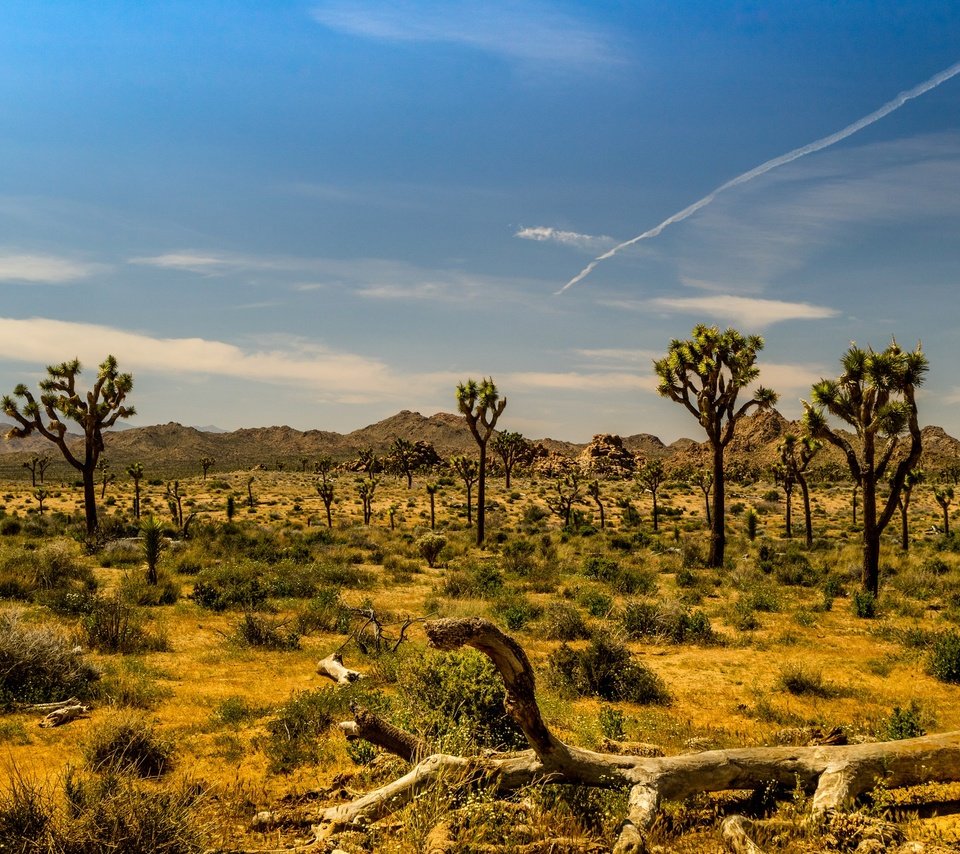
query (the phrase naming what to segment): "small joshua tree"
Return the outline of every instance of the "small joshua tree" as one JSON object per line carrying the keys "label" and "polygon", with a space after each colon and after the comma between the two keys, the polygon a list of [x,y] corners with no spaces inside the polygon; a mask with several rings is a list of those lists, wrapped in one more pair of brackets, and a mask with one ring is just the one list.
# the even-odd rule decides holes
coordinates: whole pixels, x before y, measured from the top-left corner
{"label": "small joshua tree", "polygon": [[358,494],[361,499],[364,525],[370,525],[372,516],[372,503],[380,479],[370,476],[364,479],[357,479],[357,484]]}
{"label": "small joshua tree", "polygon": [[[66,461],[81,473],[84,491],[85,522],[88,535],[95,533],[98,524],[95,487],[95,477],[98,460],[104,449],[103,431],[113,426],[119,419],[133,416],[136,409],[123,403],[133,387],[132,374],[119,372],[116,359],[110,355],[99,367],[97,378],[92,388],[84,396],[76,389],[76,381],[82,369],[79,360],[48,366],[47,377],[39,383],[41,393],[38,401],[24,384],[17,385],[12,396],[5,396],[0,404],[5,414],[17,423],[8,433],[9,438],[25,438],[35,431],[57,446]],[[75,421],[83,435],[83,454],[77,457],[69,447],[67,437],[68,428],[65,421]]]}
{"label": "small joshua tree", "polygon": [[397,438],[394,443],[391,450],[391,462],[394,468],[406,477],[407,485],[407,489],[412,488],[412,478],[417,462],[416,446],[411,442],[402,438]]}
{"label": "small joshua tree", "polygon": [[695,471],[692,476],[692,481],[702,492],[704,496],[705,506],[705,519],[708,528],[711,527],[711,500],[710,500],[713,482],[713,472],[708,468],[702,468]]}
{"label": "small joshua tree", "polygon": [[457,385],[456,396],[459,410],[464,416],[468,426],[479,448],[479,458],[477,498],[477,545],[482,546],[485,536],[484,526],[485,518],[485,485],[487,454],[487,444],[498,420],[507,403],[506,397],[501,399],[492,378],[485,378],[479,383],[471,379]]}
{"label": "small joshua tree", "polygon": [[97,468],[100,474],[101,486],[100,499],[104,499],[107,486],[115,480],[115,474],[109,471],[110,465],[106,458],[102,457],[97,464]]}
{"label": "small joshua tree", "polygon": [[143,465],[139,462],[134,462],[127,467],[126,472],[131,478],[134,484],[134,496],[133,507],[135,519],[139,520],[141,515],[141,502],[140,504],[141,492],[140,481],[142,480],[144,473]]}
{"label": "small joshua tree", "polygon": [[594,500],[598,507],[600,516],[600,526],[601,530],[605,530],[605,507],[601,500],[600,485],[599,480],[593,480],[588,486],[588,495]]}
{"label": "small joshua tree", "polygon": [[215,459],[208,456],[204,456],[200,458],[199,462],[202,472],[202,480],[206,480],[209,469],[215,465]]}
{"label": "small joshua tree", "polygon": [[38,473],[39,475],[39,482],[42,486],[44,479],[44,473],[50,461],[48,456],[34,453],[21,465],[29,471],[30,471],[32,488],[38,486]]}
{"label": "small joshua tree", "polygon": [[469,525],[473,525],[472,504],[472,490],[479,477],[479,468],[476,460],[465,455],[455,455],[448,460],[451,468],[460,478],[464,484],[466,492],[467,520]]}
{"label": "small joshua tree", "polygon": [[509,490],[511,485],[511,477],[513,469],[517,463],[529,457],[531,447],[530,442],[518,432],[505,431],[496,435],[491,444],[492,449],[500,458],[503,464],[505,475],[505,488]]}
{"label": "small joshua tree", "polygon": [[644,489],[651,493],[653,502],[652,511],[653,529],[656,533],[659,529],[658,492],[665,479],[665,472],[662,460],[658,459],[653,459],[646,462],[636,477]]}
{"label": "small joshua tree", "polygon": [[42,517],[44,513],[44,502],[49,496],[48,491],[42,487],[35,489],[33,495],[37,501],[39,506],[38,511],[40,516]]}
{"label": "small joshua tree", "polygon": [[334,483],[324,478],[316,483],[316,489],[324,505],[328,524],[328,528],[332,528],[332,506],[334,499]]}
{"label": "small joshua tree", "polygon": [[556,496],[547,499],[548,506],[558,515],[563,522],[564,527],[569,527],[573,518],[573,510],[575,505],[580,502],[580,495],[581,479],[576,471],[558,478],[555,483]]}
{"label": "small joshua tree", "polygon": [[778,446],[779,462],[775,470],[787,495],[787,537],[792,536],[790,521],[790,504],[793,482],[800,486],[804,512],[806,545],[810,548],[813,543],[812,520],[807,473],[811,461],[822,448],[822,443],[810,435],[800,436],[787,432]]}
{"label": "small joshua tree", "polygon": [[165,493],[173,521],[181,530],[184,524],[182,502],[184,496],[180,492],[179,481],[174,481],[173,484],[167,483]]}
{"label": "small joshua tree", "polygon": [[934,495],[936,502],[940,505],[943,515],[943,519],[944,537],[950,537],[949,518],[949,508],[954,497],[954,490],[952,486],[934,487]]}
{"label": "small joshua tree", "polygon": [[907,474],[902,485],[899,502],[899,507],[901,515],[901,548],[905,551],[909,551],[909,531],[908,512],[914,486],[926,481],[925,472],[921,469],[914,469]]}

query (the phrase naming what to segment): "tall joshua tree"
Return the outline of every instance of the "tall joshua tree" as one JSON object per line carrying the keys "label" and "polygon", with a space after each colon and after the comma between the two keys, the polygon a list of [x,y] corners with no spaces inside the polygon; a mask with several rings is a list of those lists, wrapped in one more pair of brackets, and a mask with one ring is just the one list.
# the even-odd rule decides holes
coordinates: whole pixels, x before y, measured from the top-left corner
{"label": "tall joshua tree", "polygon": [[479,467],[475,460],[465,455],[454,455],[448,461],[450,467],[461,479],[464,483],[467,502],[467,519],[468,525],[472,525],[473,521],[472,512],[472,490],[479,477]]}
{"label": "tall joshua tree", "polygon": [[456,395],[459,411],[464,415],[468,426],[479,448],[479,461],[477,495],[477,545],[481,546],[484,540],[485,504],[485,486],[487,451],[487,445],[495,426],[507,403],[506,397],[501,399],[492,378],[485,378],[479,383],[471,379],[457,385]]}
{"label": "tall joshua tree", "polygon": [[[863,590],[877,596],[879,589],[880,536],[896,510],[905,478],[918,465],[922,448],[915,393],[928,369],[928,362],[919,345],[914,352],[905,352],[893,341],[885,350],[878,352],[852,344],[841,360],[843,371],[837,380],[822,379],[812,388],[812,403],[804,402],[806,430],[814,437],[831,443],[843,452],[854,484],[859,484],[862,496],[862,530],[863,550],[861,580]],[[827,412],[854,429],[856,442],[830,427],[826,419]],[[878,510],[877,484],[889,477],[890,492]]]}
{"label": "tall joshua tree", "polygon": [[[116,359],[110,354],[99,367],[97,378],[91,389],[84,396],[76,387],[77,377],[82,372],[79,360],[48,366],[47,375],[39,384],[41,394],[38,401],[24,383],[17,385],[12,395],[4,396],[1,404],[4,413],[17,422],[7,437],[26,437],[35,431],[57,446],[66,461],[81,473],[83,485],[86,528],[88,534],[93,534],[98,527],[95,481],[98,460],[104,449],[103,431],[113,426],[119,419],[134,416],[135,408],[123,404],[133,385],[132,374],[119,372]],[[66,421],[76,422],[83,435],[83,451],[78,455],[68,446]]]}
{"label": "tall joshua tree", "polygon": [[665,357],[654,362],[654,368],[659,378],[658,393],[685,406],[706,431],[713,455],[713,509],[711,523],[711,537],[708,565],[716,568],[723,565],[725,546],[724,450],[733,438],[736,422],[753,408],[764,409],[776,404],[777,396],[773,391],[760,386],[756,388],[751,398],[737,407],[738,394],[757,379],[760,370],[755,365],[757,354],[765,344],[760,336],[745,336],[732,328],[722,332],[717,328],[698,323],[688,340],[672,339]]}

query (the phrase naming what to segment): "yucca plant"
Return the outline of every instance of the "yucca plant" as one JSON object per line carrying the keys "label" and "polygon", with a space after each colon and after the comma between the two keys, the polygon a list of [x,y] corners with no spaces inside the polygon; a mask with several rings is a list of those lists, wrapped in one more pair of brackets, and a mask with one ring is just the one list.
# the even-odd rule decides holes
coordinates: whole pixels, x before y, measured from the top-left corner
{"label": "yucca plant", "polygon": [[163,525],[152,515],[141,521],[140,526],[143,553],[147,564],[147,582],[151,585],[158,584],[157,566],[164,546],[163,535]]}

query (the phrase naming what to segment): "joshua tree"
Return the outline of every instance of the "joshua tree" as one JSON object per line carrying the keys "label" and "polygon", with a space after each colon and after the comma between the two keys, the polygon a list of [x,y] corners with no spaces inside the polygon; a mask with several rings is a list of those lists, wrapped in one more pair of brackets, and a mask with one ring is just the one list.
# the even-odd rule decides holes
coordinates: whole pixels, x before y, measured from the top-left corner
{"label": "joshua tree", "polygon": [[[3,412],[18,423],[8,432],[8,437],[26,437],[35,431],[57,446],[67,462],[81,473],[84,491],[85,516],[87,533],[93,534],[98,525],[95,488],[95,474],[100,455],[104,449],[103,430],[110,428],[121,418],[128,418],[135,414],[134,407],[123,405],[133,386],[132,374],[119,374],[116,359],[110,355],[99,367],[97,378],[92,388],[83,396],[76,388],[76,380],[81,371],[79,359],[47,367],[47,377],[38,384],[41,392],[39,402],[24,384],[17,385],[12,396],[5,396],[2,401]],[[68,447],[66,419],[78,424],[83,434],[83,453],[78,456]],[[22,408],[15,398],[23,399]]]}
{"label": "joshua tree", "polygon": [[809,495],[809,486],[807,478],[807,471],[811,461],[822,447],[822,443],[811,436],[800,437],[788,432],[784,436],[778,447],[779,459],[778,468],[783,479],[782,483],[787,494],[787,537],[792,535],[789,518],[790,510],[790,496],[786,484],[788,480],[795,482],[800,486],[804,512],[806,544],[809,548],[813,543],[812,520]]}
{"label": "joshua tree", "polygon": [[499,434],[494,438],[491,444],[493,451],[499,456],[503,463],[505,474],[505,488],[510,490],[512,470],[517,463],[529,456],[531,446],[529,441],[518,432],[505,431]]}
{"label": "joshua tree", "polygon": [[326,455],[322,455],[314,464],[314,473],[320,475],[325,480],[332,471],[333,469],[333,462],[332,458]]}
{"label": "joshua tree", "polygon": [[202,477],[205,482],[209,469],[215,465],[215,459],[208,456],[204,456],[199,459],[199,464],[202,470]]}
{"label": "joshua tree", "polygon": [[49,496],[48,491],[42,487],[35,489],[33,494],[39,505],[39,515],[42,517],[44,513],[44,502]]}
{"label": "joshua tree", "polygon": [[390,527],[391,531],[395,529],[395,519],[396,515],[399,510],[399,505],[393,502],[388,509],[388,515]]}
{"label": "joshua tree", "polygon": [[909,534],[908,511],[913,489],[918,484],[925,481],[925,472],[921,469],[914,469],[907,473],[902,486],[898,504],[901,514],[901,546],[904,551],[909,551]]}
{"label": "joshua tree", "polygon": [[381,469],[380,462],[377,457],[372,448],[363,448],[358,453],[357,467],[359,471],[364,472],[371,478]]}
{"label": "joshua tree", "polygon": [[555,482],[556,494],[552,499],[547,499],[548,506],[563,520],[564,527],[569,527],[571,523],[574,505],[580,502],[580,496],[579,492],[581,484],[580,475],[576,472],[572,472],[560,478]]}
{"label": "joshua tree", "polygon": [[316,483],[316,489],[325,506],[326,515],[329,528],[332,528],[332,506],[334,498],[334,487],[333,482],[324,477]]}
{"label": "joshua tree", "polygon": [[154,587],[158,582],[157,566],[164,546],[163,535],[163,526],[155,517],[150,516],[140,522],[140,528],[144,558],[147,564],[147,583]]}
{"label": "joshua tree", "polygon": [[651,493],[653,502],[652,513],[653,529],[656,533],[659,529],[658,516],[658,492],[665,479],[665,472],[662,460],[658,459],[651,459],[644,464],[637,477],[642,487]]}
{"label": "joshua tree", "polygon": [[851,497],[852,519],[852,525],[855,529],[857,525],[858,511],[858,502],[859,492],[861,485],[859,481],[854,481],[852,486]]}
{"label": "joshua tree", "polygon": [[358,494],[362,502],[363,516],[363,525],[369,525],[372,517],[372,503],[379,480],[380,479],[369,476],[364,479],[357,479]]}
{"label": "joshua tree", "polygon": [[179,528],[183,529],[183,516],[182,501],[184,496],[180,492],[179,481],[174,481],[172,487],[170,483],[167,483],[165,493],[173,521],[177,524]]}
{"label": "joshua tree", "polygon": [[[837,380],[821,380],[812,388],[812,403],[804,403],[806,428],[810,435],[833,444],[843,452],[854,483],[858,483],[862,492],[862,527],[863,549],[861,581],[863,590],[876,597],[879,589],[880,537],[896,509],[907,474],[917,466],[921,455],[922,445],[914,390],[921,385],[929,363],[920,348],[906,353],[894,341],[881,353],[851,345],[841,360],[843,371]],[[825,412],[852,426],[857,438],[856,444],[828,425]],[[877,485],[889,471],[890,492],[878,513]],[[910,438],[908,447],[900,452],[904,437]]]}
{"label": "joshua tree", "polygon": [[100,499],[104,499],[107,486],[115,480],[115,474],[109,471],[110,465],[106,458],[102,456],[97,465],[97,470],[99,471],[101,484]]}
{"label": "joshua tree", "polygon": [[412,477],[418,461],[416,450],[416,446],[411,442],[402,438],[397,438],[394,443],[391,450],[391,462],[397,471],[405,475],[407,482],[407,489],[412,488]]}
{"label": "joshua tree", "polygon": [[252,484],[255,480],[255,476],[249,476],[247,482],[247,503],[249,508],[252,509],[256,506],[256,500],[252,490]]}
{"label": "joshua tree", "polygon": [[38,483],[38,473],[39,475],[39,483],[42,485],[44,481],[44,473],[50,462],[50,458],[46,455],[42,455],[33,453],[27,461],[22,464],[24,468],[28,469],[31,474],[31,483],[32,487],[36,487]]}
{"label": "joshua tree", "polygon": [[307,466],[309,463],[309,458],[305,457],[300,457],[299,459],[300,465],[300,469],[301,473],[305,473]]}
{"label": "joshua tree", "polygon": [[485,504],[485,482],[487,455],[486,451],[488,442],[498,419],[507,404],[507,398],[500,399],[498,390],[491,378],[485,378],[479,383],[471,379],[457,385],[456,395],[459,411],[463,414],[479,449],[478,487],[477,494],[477,545],[481,546],[484,540]]}
{"label": "joshua tree", "polygon": [[796,481],[795,473],[792,468],[781,460],[773,466],[774,481],[783,488],[785,495],[785,534],[787,538],[792,538],[792,494]]}
{"label": "joshua tree", "polygon": [[707,468],[702,468],[695,471],[692,476],[692,482],[700,488],[704,495],[705,507],[705,517],[707,526],[711,528],[711,503],[710,499],[713,482],[713,473],[711,469]]}
{"label": "joshua tree", "polygon": [[713,506],[710,549],[707,564],[712,567],[723,566],[725,546],[724,450],[733,438],[736,422],[752,408],[770,408],[778,398],[774,392],[761,386],[756,388],[752,397],[738,408],[736,404],[739,392],[752,384],[758,377],[760,370],[755,365],[757,354],[765,344],[760,336],[745,336],[732,328],[720,333],[718,328],[700,324],[694,327],[690,340],[672,340],[665,357],[654,362],[654,368],[659,378],[658,393],[685,406],[705,430],[713,453]]}
{"label": "joshua tree", "polygon": [[435,530],[435,497],[438,490],[438,484],[435,482],[431,482],[426,485],[426,489],[430,502],[430,524],[431,530]]}
{"label": "joshua tree", "polygon": [[601,499],[600,490],[600,485],[598,480],[593,480],[588,486],[588,494],[595,502],[599,509],[601,530],[605,530],[605,509]]}
{"label": "joshua tree", "polygon": [[935,499],[942,509],[943,516],[944,537],[950,537],[949,520],[949,508],[954,496],[954,490],[952,486],[934,487],[934,495]]}
{"label": "joshua tree", "polygon": [[134,485],[134,496],[133,507],[135,519],[139,520],[141,514],[140,497],[141,495],[140,482],[144,474],[144,470],[143,465],[139,462],[135,462],[126,467],[126,473],[132,478]]}
{"label": "joshua tree", "polygon": [[[472,506],[472,493],[473,485],[477,482],[479,474],[479,467],[475,459],[463,455],[455,455],[449,459],[449,465],[458,476],[463,480],[466,491],[467,501],[467,517],[468,525],[473,525]],[[478,508],[478,520],[479,518],[479,506]]]}

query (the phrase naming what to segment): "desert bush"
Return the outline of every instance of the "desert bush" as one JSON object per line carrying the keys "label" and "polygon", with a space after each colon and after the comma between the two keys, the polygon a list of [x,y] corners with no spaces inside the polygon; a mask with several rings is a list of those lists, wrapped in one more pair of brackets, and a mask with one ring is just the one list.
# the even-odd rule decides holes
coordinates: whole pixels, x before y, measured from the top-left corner
{"label": "desert bush", "polygon": [[167,605],[176,603],[180,595],[180,584],[168,570],[158,570],[156,585],[148,584],[145,575],[141,572],[125,574],[120,585],[121,594],[125,601],[132,604],[143,606],[156,606]]}
{"label": "desert bush", "polygon": [[633,660],[630,653],[622,643],[607,635],[597,635],[584,650],[575,650],[564,643],[548,657],[549,676],[552,682],[560,688],[582,696],[595,696],[612,701],[627,701],[642,704],[667,704],[671,699],[661,678],[644,665]]}
{"label": "desert bush", "polygon": [[108,599],[99,599],[89,613],[81,619],[80,628],[83,637],[87,645],[102,652],[126,654],[153,651],[165,651],[170,647],[165,637],[159,634],[148,633],[144,628],[138,611],[118,595]]}
{"label": "desert bush", "polygon": [[96,687],[95,695],[98,700],[116,706],[145,710],[154,708],[172,693],[170,689],[160,684],[156,673],[139,659],[123,658],[105,665],[102,677]]}
{"label": "desert bush", "polygon": [[332,586],[353,589],[367,589],[373,585],[375,578],[373,573],[352,563],[343,561],[333,561],[318,565],[316,580],[319,585]]}
{"label": "desert bush", "polygon": [[52,541],[36,549],[17,549],[6,554],[0,566],[0,597],[46,601],[66,591],[92,591],[97,588],[91,568],[77,556],[74,549],[67,541]]}
{"label": "desert bush", "polygon": [[929,671],[939,680],[947,683],[960,684],[960,631],[953,629],[940,634],[935,640],[929,655]]}
{"label": "desert bush", "polygon": [[338,589],[334,587],[321,587],[297,617],[297,630],[302,636],[314,631],[335,632],[344,634],[350,631],[351,614],[349,608],[342,602]]}
{"label": "desert bush", "polygon": [[443,588],[444,594],[452,598],[486,598],[497,595],[502,589],[504,584],[503,574],[492,561],[469,561],[463,568],[449,573],[446,578]]}
{"label": "desert bush", "polygon": [[641,570],[631,567],[625,567],[618,561],[602,556],[592,555],[584,561],[583,572],[586,577],[593,578],[608,584],[617,592],[630,595],[654,595],[657,590],[657,581],[655,572]]}
{"label": "desert bush", "polygon": [[890,714],[883,720],[878,728],[878,736],[884,740],[896,740],[912,738],[925,735],[926,731],[922,723],[922,710],[917,700],[911,700],[909,706],[905,707],[895,706]]}
{"label": "desert bush", "polygon": [[201,570],[196,578],[191,598],[201,607],[218,612],[230,609],[257,610],[264,606],[268,595],[268,591],[252,567],[231,563],[218,567]]}
{"label": "desert bush", "polygon": [[717,639],[707,615],[701,610],[692,611],[678,604],[666,605],[657,605],[647,602],[632,602],[627,605],[622,616],[622,623],[628,635],[633,638],[664,640],[674,643],[715,643]]}
{"label": "desert bush", "polygon": [[497,601],[495,608],[496,615],[500,618],[508,629],[514,631],[522,629],[531,621],[542,615],[543,609],[522,595],[512,595]]}
{"label": "desert bush", "polygon": [[143,777],[158,777],[170,769],[173,753],[173,745],[159,736],[151,723],[141,715],[130,711],[114,713],[91,731],[83,747],[84,760],[89,769],[100,773],[109,772],[125,773]]}
{"label": "desert bush", "polygon": [[421,655],[407,657],[401,662],[398,681],[405,688],[400,702],[407,704],[400,711],[400,721],[429,739],[443,738],[455,731],[468,743],[478,747],[515,748],[526,745],[522,732],[506,711],[504,704],[505,689],[501,677],[487,657],[473,650],[448,653],[428,652]]}
{"label": "desert bush", "polygon": [[28,625],[17,610],[0,613],[0,705],[7,706],[15,702],[28,703],[52,702],[75,696],[82,699],[92,694],[93,685],[100,677],[100,672],[86,660],[70,641],[53,628],[45,625]]}
{"label": "desert bush", "polygon": [[528,575],[535,565],[536,546],[531,540],[519,538],[508,542],[502,547],[501,554],[504,566],[507,570],[515,574],[523,576]]}
{"label": "desert bush", "polygon": [[542,620],[543,628],[543,637],[548,640],[558,640],[567,641],[588,638],[590,633],[581,613],[574,605],[561,602],[553,602],[547,606]]}
{"label": "desert bush", "polygon": [[300,648],[300,634],[295,630],[287,627],[286,623],[250,613],[248,613],[236,624],[234,636],[239,643],[250,647],[274,650],[295,650]]}
{"label": "desert bush", "polygon": [[874,619],[877,615],[877,599],[871,592],[863,590],[858,590],[854,592],[851,600],[853,612],[856,617],[862,619]]}
{"label": "desert bush", "polygon": [[599,618],[607,617],[611,612],[613,608],[613,601],[611,597],[605,593],[596,590],[588,589],[581,593],[578,597],[578,601],[588,612],[591,616]]}
{"label": "desert bush", "polygon": [[416,542],[417,549],[422,558],[425,560],[430,568],[435,567],[442,552],[447,543],[447,539],[443,535],[432,533],[427,533],[420,537]]}
{"label": "desert bush", "polygon": [[795,696],[813,696],[823,698],[828,698],[836,695],[836,689],[825,681],[822,672],[807,669],[798,663],[781,667],[777,681],[778,687]]}

